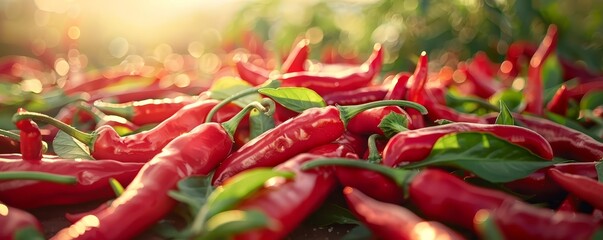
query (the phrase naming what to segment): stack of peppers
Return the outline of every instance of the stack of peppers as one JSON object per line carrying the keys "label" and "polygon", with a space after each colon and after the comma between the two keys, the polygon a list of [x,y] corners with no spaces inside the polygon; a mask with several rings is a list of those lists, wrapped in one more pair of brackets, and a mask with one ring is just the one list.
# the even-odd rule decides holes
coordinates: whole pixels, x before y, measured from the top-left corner
{"label": "stack of peppers", "polygon": [[[247,83],[245,89],[225,99],[215,94],[219,87],[183,96],[169,97],[160,94],[154,99],[140,99],[127,94],[109,98],[106,91],[100,91],[84,103],[66,104],[55,119],[43,113],[20,110],[11,118],[20,131],[0,131],[0,239],[126,239],[159,235],[164,238],[233,239],[282,239],[311,222],[312,215],[323,215],[325,206],[339,205],[348,215],[331,211],[327,213],[381,239],[414,239],[428,237],[432,239],[603,239],[603,177],[602,106],[581,106],[602,90],[601,77],[555,55],[558,29],[551,26],[539,47],[522,42],[512,44],[504,62],[496,65],[483,53],[456,65],[454,82],[447,74],[429,72],[427,52],[421,53],[413,73],[400,70],[381,79],[384,49],[377,43],[367,60],[357,65],[322,63],[309,67],[309,40],[298,41],[279,69],[260,64],[268,61],[251,61],[255,56],[236,56],[229,73]],[[64,208],[93,202],[101,204],[87,212],[65,215],[73,224],[55,232],[26,211],[38,212],[40,208]],[[70,85],[64,89],[67,94],[98,90],[132,77],[147,77],[147,72],[98,78],[89,85]],[[553,60],[558,61],[565,80],[578,79],[559,84],[551,96],[545,96],[543,70]],[[524,65],[528,68],[522,102],[508,109],[500,92],[512,91]],[[65,134],[84,159],[64,157]],[[235,99],[257,93],[269,98],[244,106]],[[150,87],[157,87],[159,79],[170,74],[160,71],[150,81]],[[477,109],[473,112],[459,106],[459,102]],[[504,103],[493,105],[495,99]]]}

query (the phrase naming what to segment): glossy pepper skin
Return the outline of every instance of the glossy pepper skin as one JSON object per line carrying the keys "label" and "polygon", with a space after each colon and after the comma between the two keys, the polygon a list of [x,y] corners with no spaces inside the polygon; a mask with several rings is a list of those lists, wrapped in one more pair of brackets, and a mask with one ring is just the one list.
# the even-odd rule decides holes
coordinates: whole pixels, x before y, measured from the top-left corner
{"label": "glossy pepper skin", "polygon": [[556,92],[555,94],[549,103],[547,103],[546,108],[549,111],[559,115],[564,116],[566,115],[569,104],[569,97],[567,88],[565,84],[563,84]]}
{"label": "glossy pepper skin", "polygon": [[31,120],[27,119],[16,122],[16,126],[20,129],[20,150],[22,157],[24,161],[40,161],[42,158],[42,136],[41,132],[36,123]]}
{"label": "glossy pepper skin", "polygon": [[424,128],[410,131],[401,132],[392,137],[386,146],[383,153],[383,164],[390,167],[407,164],[425,159],[431,152],[433,146],[439,138],[447,134],[462,132],[480,132],[493,134],[493,135],[525,148],[537,155],[545,159],[553,159],[553,151],[547,141],[537,133],[526,128],[508,125],[477,124],[473,123],[452,123],[449,124]]}
{"label": "glossy pepper skin", "polygon": [[114,178],[125,185],[131,182],[143,165],[142,163],[126,163],[109,160],[92,161],[88,160],[71,160],[52,158],[44,158],[39,161],[22,161],[17,153],[11,155],[4,155],[0,157],[0,172],[9,171],[33,171],[51,173],[55,174],[73,176],[77,178],[77,183],[73,185],[58,184],[49,182],[26,180],[13,180],[0,182],[0,201],[12,206],[25,209],[30,209],[44,206],[63,205],[80,203],[95,200],[109,199],[115,195],[109,184],[109,179]]}
{"label": "glossy pepper skin", "polygon": [[23,231],[29,229],[43,233],[42,227],[38,220],[34,216],[29,213],[19,209],[0,203],[0,239],[9,240],[16,239],[16,235],[19,234],[19,231]]}
{"label": "glossy pepper skin", "polygon": [[538,48],[530,60],[529,64],[527,84],[524,90],[526,99],[526,111],[538,115],[542,115],[544,103],[543,100],[543,81],[541,76],[541,72],[544,64],[549,55],[555,50],[557,42],[557,27],[554,25],[550,25],[547,31],[546,35]]}
{"label": "glossy pepper skin", "polygon": [[354,188],[346,187],[343,192],[349,207],[356,216],[377,236],[381,239],[388,240],[407,240],[420,239],[425,232],[429,232],[431,239],[447,239],[454,240],[465,239],[464,237],[438,222],[425,221],[406,208],[394,204],[381,202],[371,198]]}
{"label": "glossy pepper skin", "polygon": [[[523,115],[512,115],[521,125],[534,131],[543,136],[549,143],[554,151],[554,155],[568,159],[584,162],[598,161],[603,159],[603,143],[599,142],[587,135],[575,130],[569,128],[546,119]],[[491,117],[489,121],[493,121]]]}
{"label": "glossy pepper skin", "polygon": [[393,77],[392,81],[392,85],[388,90],[384,99],[391,100],[402,100],[406,99],[406,95],[408,90],[407,88],[407,84],[409,80],[410,76],[409,74],[405,73],[398,73]]}
{"label": "glossy pepper skin", "polygon": [[221,185],[225,180],[246,169],[258,167],[273,167],[300,153],[304,152],[312,148],[329,143],[341,136],[345,130],[343,121],[341,120],[339,111],[336,107],[331,106],[323,108],[313,108],[305,111],[296,117],[284,122],[272,129],[255,138],[228,156],[220,165],[216,170],[213,176],[212,183],[215,186]]}
{"label": "glossy pepper skin", "polygon": [[333,92],[323,96],[323,98],[327,105],[350,105],[361,104],[385,99],[388,90],[380,86],[370,86],[348,91],[339,91]]}
{"label": "glossy pepper skin", "polygon": [[[208,174],[216,165],[228,155],[233,144],[231,138],[219,123],[205,123],[171,141],[161,152],[145,165],[120,197],[114,200],[108,208],[95,215],[89,215],[58,233],[51,239],[131,239],[162,218],[175,206],[176,201],[167,195],[168,191],[176,189],[176,183],[187,176]],[[91,223],[90,219],[95,219]]]}
{"label": "glossy pepper skin", "polygon": [[322,204],[322,203],[333,190],[336,184],[335,176],[330,168],[323,168],[313,169],[309,171],[303,171],[299,168],[303,163],[314,159],[326,156],[342,156],[347,155],[347,151],[338,151],[337,143],[330,147],[333,152],[323,153],[319,155],[311,153],[306,153],[300,154],[275,167],[276,170],[290,171],[296,174],[292,180],[274,185],[263,189],[250,198],[243,201],[236,209],[243,210],[258,210],[264,213],[271,219],[277,223],[278,229],[259,229],[235,236],[234,239],[262,240],[275,239],[281,239],[285,237],[292,231],[310,214]]}
{"label": "glossy pepper skin", "polygon": [[597,209],[602,210],[603,208],[603,194],[601,194],[603,191],[603,184],[591,178],[585,176],[573,174],[565,173],[553,168],[547,171],[547,175],[553,179],[557,183],[567,191],[576,196],[584,200],[593,206]]}
{"label": "glossy pepper skin", "polygon": [[[407,100],[420,103],[423,102],[423,91],[425,91],[427,81],[428,61],[427,57],[426,52],[422,52],[414,72],[410,79],[408,80],[411,84],[407,94]],[[407,112],[411,117],[412,123],[409,127],[409,129],[417,129],[422,128],[426,126],[423,116],[419,114],[416,110],[408,109]]]}
{"label": "glossy pepper skin", "polygon": [[159,123],[165,120],[177,112],[183,107],[196,101],[206,99],[207,97],[180,96],[175,98],[153,99],[148,99],[140,101],[133,101],[125,103],[111,103],[100,101],[95,101],[94,106],[107,114],[117,115],[125,118],[135,124],[140,126],[152,123]]}
{"label": "glossy pepper skin", "polygon": [[284,73],[298,72],[305,71],[305,67],[304,66],[309,54],[309,47],[310,41],[306,39],[302,39],[302,40],[298,42],[289,54],[287,58],[283,63],[281,70]]}
{"label": "glossy pepper skin", "polygon": [[409,125],[412,124],[410,117],[406,111],[401,108],[397,106],[387,106],[381,107],[374,108],[364,111],[360,113],[350,120],[347,126],[347,130],[353,133],[367,136],[373,134],[384,135],[383,130],[378,126],[381,122],[388,114],[393,113],[399,114],[404,116],[409,121]]}

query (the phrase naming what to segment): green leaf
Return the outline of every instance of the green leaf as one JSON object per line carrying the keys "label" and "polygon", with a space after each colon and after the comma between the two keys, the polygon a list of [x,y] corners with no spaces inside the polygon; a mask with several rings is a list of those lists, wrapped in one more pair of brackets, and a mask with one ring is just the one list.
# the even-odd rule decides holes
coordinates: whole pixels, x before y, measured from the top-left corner
{"label": "green leaf", "polygon": [[584,95],[580,102],[580,109],[583,110],[593,110],[597,107],[603,105],[603,91],[591,91]]}
{"label": "green leaf", "polygon": [[563,82],[563,74],[561,65],[559,62],[558,57],[554,54],[550,54],[546,59],[542,67],[541,73],[543,84],[543,89],[547,90],[548,89],[557,89]]}
{"label": "green leaf", "polygon": [[324,204],[310,216],[308,218],[306,221],[310,223],[314,226],[326,226],[334,224],[360,224],[360,222],[358,221],[350,210],[339,205],[330,203],[332,204]]}
{"label": "green leaf", "polygon": [[256,229],[268,227],[270,228],[271,220],[263,212],[255,210],[244,211],[240,210],[231,210],[219,213],[207,220],[207,226],[206,233],[200,239],[206,239],[210,240],[217,239],[225,239],[230,236]]}
{"label": "green leaf", "polygon": [[[250,84],[244,81],[239,78],[231,77],[222,77],[213,83],[213,84],[209,90],[210,96],[213,99],[219,100],[223,100],[239,92],[253,88]],[[233,101],[236,104],[241,107],[246,107],[249,103],[260,100],[260,94],[250,94]]]}
{"label": "green leaf", "polygon": [[374,239],[374,237],[371,231],[366,226],[361,224],[355,227],[340,239],[343,240],[367,240]]}
{"label": "green leaf", "polygon": [[378,126],[384,133],[387,138],[390,138],[396,134],[400,132],[408,130],[408,120],[404,115],[393,112],[392,112],[382,119],[382,120]]}
{"label": "green leaf", "polygon": [[487,133],[467,132],[461,132],[446,135],[437,140],[429,156],[422,161],[404,166],[404,168],[416,168],[430,166],[451,166],[470,171],[476,175],[488,181],[496,183],[504,182],[508,182],[525,177],[537,170],[555,164],[556,162],[543,159],[524,148],[506,141]]}
{"label": "green leaf", "polygon": [[273,117],[260,112],[256,109],[252,109],[250,113],[250,120],[249,118],[250,124],[250,139],[253,139],[263,133],[275,127],[275,123]]}
{"label": "green leaf", "polygon": [[171,191],[167,194],[173,198],[187,205],[189,209],[192,216],[193,216],[199,212],[202,206],[206,203],[208,198],[214,190],[214,188],[211,183],[212,178],[212,174],[202,176],[194,176],[183,179],[179,181],[177,185],[178,189],[177,191]]}
{"label": "green leaf", "polygon": [[66,159],[83,159],[94,160],[94,158],[90,155],[90,151],[88,147],[83,143],[70,136],[62,131],[58,131],[57,135],[53,141],[53,149],[56,154],[60,157]]}
{"label": "green leaf", "polygon": [[500,100],[500,112],[497,117],[495,122],[496,124],[507,125],[514,125],[514,120],[512,116],[510,111],[504,102],[505,101]]}
{"label": "green leaf", "polygon": [[524,97],[523,93],[516,90],[510,89],[505,89],[507,90],[500,91],[491,96],[488,101],[492,104],[498,104],[501,100],[505,102],[509,109],[515,112],[520,112],[520,110],[524,107],[523,105]]}
{"label": "green leaf", "polygon": [[42,233],[32,226],[28,226],[15,231],[13,237],[13,239],[18,240],[43,240],[45,239]]}
{"label": "green leaf", "polygon": [[598,180],[599,182],[603,182],[603,162],[600,162],[595,165],[595,167],[597,172]]}
{"label": "green leaf", "polygon": [[310,89],[301,87],[283,87],[279,88],[267,88],[259,89],[258,92],[273,99],[275,101],[283,106],[288,109],[299,113],[307,109],[317,107],[322,107],[326,106],[326,104],[321,96],[314,91]]}

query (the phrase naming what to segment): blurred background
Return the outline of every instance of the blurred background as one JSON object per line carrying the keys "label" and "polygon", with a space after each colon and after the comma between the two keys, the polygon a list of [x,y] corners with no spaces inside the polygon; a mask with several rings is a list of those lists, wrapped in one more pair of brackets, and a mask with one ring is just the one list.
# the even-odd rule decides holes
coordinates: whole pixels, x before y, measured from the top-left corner
{"label": "blurred background", "polygon": [[251,55],[254,64],[271,69],[278,67],[293,45],[303,37],[310,41],[310,59],[314,61],[344,63],[361,63],[370,54],[374,43],[382,43],[385,48],[383,74],[403,71],[412,72],[419,54],[425,50],[430,58],[430,70],[439,71],[445,66],[455,69],[458,63],[474,57],[476,53],[483,52],[495,63],[502,62],[511,43],[525,41],[537,46],[542,39],[549,24],[557,24],[559,31],[557,55],[595,73],[603,71],[603,4],[598,0],[563,1],[549,0],[351,0],[347,1],[305,0],[289,0],[247,1],[239,0],[205,1],[183,0],[179,1],[135,0],[126,1],[110,0],[0,0],[0,127],[13,128],[9,118],[16,111],[16,107],[25,107],[31,111],[54,113],[62,106],[76,99],[106,99],[109,93],[100,91],[91,84],[86,88],[81,85],[102,77],[111,79],[124,74],[136,76],[117,87],[109,88],[112,97],[117,92],[150,86],[193,94],[197,94],[220,76],[233,75],[232,58],[237,52]]}

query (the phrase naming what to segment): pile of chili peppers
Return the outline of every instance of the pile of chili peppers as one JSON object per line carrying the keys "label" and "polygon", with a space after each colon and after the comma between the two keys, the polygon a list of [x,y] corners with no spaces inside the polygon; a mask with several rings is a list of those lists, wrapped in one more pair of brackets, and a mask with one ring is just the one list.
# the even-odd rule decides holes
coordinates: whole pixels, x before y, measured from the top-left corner
{"label": "pile of chili peppers", "polygon": [[[58,91],[71,99],[50,112],[19,108],[10,119],[17,129],[0,130],[0,239],[122,239],[158,237],[162,239],[298,239],[301,232],[334,227],[345,230],[331,237],[350,239],[603,239],[603,73],[594,73],[556,53],[558,29],[552,24],[540,44],[519,41],[510,45],[504,61],[497,63],[481,52],[457,65],[433,69],[425,51],[419,55],[416,68],[382,72],[384,48],[378,43],[365,61],[357,65],[309,60],[310,42],[304,39],[295,44],[284,59],[270,59],[266,50],[248,49],[247,54],[237,54],[208,85],[199,84],[184,88],[161,86],[173,73],[163,69],[151,73],[143,68],[127,73],[110,69],[103,75],[79,74]],[[15,84],[24,79],[23,72],[41,73],[49,70],[33,59],[11,57],[2,64],[3,79]],[[112,92],[116,85],[134,83],[146,85],[143,89]],[[49,222],[46,210],[65,214],[64,220]],[[18,66],[21,72],[10,71],[11,66]]]}

